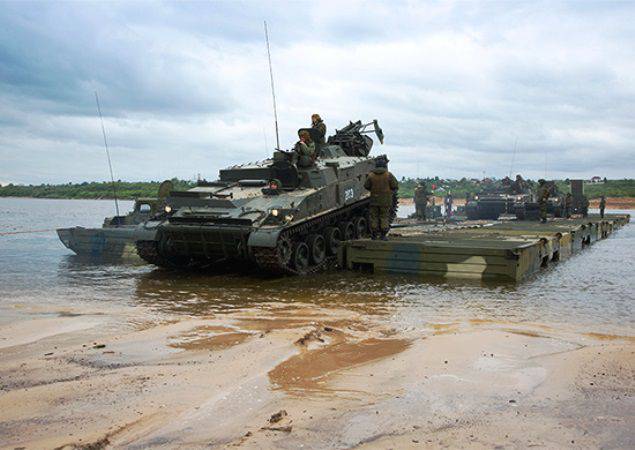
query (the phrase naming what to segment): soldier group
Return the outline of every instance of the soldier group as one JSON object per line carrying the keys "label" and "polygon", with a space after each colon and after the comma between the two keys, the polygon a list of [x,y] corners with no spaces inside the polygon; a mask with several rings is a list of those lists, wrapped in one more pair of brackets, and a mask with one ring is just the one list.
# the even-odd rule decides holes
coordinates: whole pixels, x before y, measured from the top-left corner
{"label": "soldier group", "polygon": [[[317,157],[316,144],[313,140],[310,133],[305,129],[303,129],[298,132],[299,140],[295,145],[294,150],[297,155],[297,163],[299,167],[309,167],[313,165]],[[325,143],[326,129],[326,125],[318,114],[313,114],[311,118],[311,128],[315,130],[314,136],[318,137],[316,139],[318,146]]]}
{"label": "soldier group", "polygon": [[[393,205],[393,199],[398,189],[398,182],[392,173],[387,170],[388,159],[384,156],[376,158],[376,167],[367,176],[364,186],[371,193],[370,204],[370,226],[372,239],[378,239],[386,240],[390,225],[390,216]],[[319,114],[312,114],[311,119],[311,129],[316,130],[311,133],[306,129],[299,131],[299,140],[294,148],[298,158],[298,167],[309,167],[314,164],[317,157],[316,142],[318,147],[326,143],[326,125]],[[428,191],[425,181],[420,181],[414,193],[415,217],[421,220],[426,220],[426,211],[432,192]],[[537,194],[540,221],[546,224],[548,203],[551,193],[551,187],[544,179],[540,179]],[[528,185],[521,175],[517,175],[514,181],[506,177],[503,182],[512,194],[520,195],[527,191]],[[573,211],[573,197],[569,192],[565,198],[562,206],[565,217],[570,218]],[[451,217],[452,205],[452,197],[450,193],[443,199],[447,217]],[[606,205],[606,198],[602,195],[599,206],[602,219]],[[584,216],[588,207],[588,199],[582,207]],[[316,143],[312,137],[313,133]]]}
{"label": "soldier group", "polygon": [[[386,240],[390,227],[390,218],[394,198],[398,189],[398,183],[393,174],[389,172],[387,168],[388,160],[386,156],[377,157],[375,162],[376,166],[367,176],[364,186],[370,193],[370,212],[369,216],[371,235],[372,239],[378,239]],[[306,128],[299,131],[299,139],[294,148],[297,158],[298,167],[309,167],[313,165],[318,156],[317,151],[320,145],[325,144],[327,127],[319,114],[312,114],[311,119],[311,133]],[[311,135],[315,136],[315,142]]]}

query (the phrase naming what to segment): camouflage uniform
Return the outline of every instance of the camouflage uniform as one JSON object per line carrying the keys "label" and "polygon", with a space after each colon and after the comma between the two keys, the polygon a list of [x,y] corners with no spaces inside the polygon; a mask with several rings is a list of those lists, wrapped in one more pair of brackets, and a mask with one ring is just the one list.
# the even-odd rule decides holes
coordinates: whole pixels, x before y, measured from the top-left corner
{"label": "camouflage uniform", "polygon": [[420,183],[420,185],[416,188],[414,192],[415,214],[416,217],[423,220],[426,220],[426,211],[428,200],[430,194],[427,190],[425,183]]}
{"label": "camouflage uniform", "polygon": [[370,227],[373,238],[376,238],[377,233],[381,233],[381,238],[385,240],[390,226],[390,211],[393,204],[393,194],[398,190],[398,183],[394,175],[387,170],[386,164],[378,161],[377,166],[367,177],[364,186],[371,193],[370,208]]}
{"label": "camouflage uniform", "polygon": [[319,115],[315,114],[312,117],[312,128],[318,130],[319,134],[319,136],[317,142],[319,144],[325,144],[326,128],[326,126],[322,119],[321,119]]}
{"label": "camouflage uniform", "polygon": [[539,210],[540,215],[539,215],[541,222],[545,223],[547,220],[547,206],[548,200],[550,195],[548,186],[544,180],[539,180],[539,186],[537,194],[538,198]]}
{"label": "camouflage uniform", "polygon": [[294,149],[298,156],[298,167],[309,167],[313,165],[315,160],[315,143],[310,140],[310,136],[306,133],[301,134],[301,140],[297,142]]}
{"label": "camouflage uniform", "polygon": [[599,202],[600,217],[603,218],[604,218],[604,214],[606,205],[606,201],[604,196],[601,196],[600,203]]}

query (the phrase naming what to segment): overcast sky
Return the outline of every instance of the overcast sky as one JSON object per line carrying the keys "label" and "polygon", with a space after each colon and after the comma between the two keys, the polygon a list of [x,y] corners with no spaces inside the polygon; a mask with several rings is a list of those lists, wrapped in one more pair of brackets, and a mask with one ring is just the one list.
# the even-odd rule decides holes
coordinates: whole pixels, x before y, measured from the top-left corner
{"label": "overcast sky", "polygon": [[0,183],[50,183],[108,179],[108,170],[93,92],[99,92],[116,178],[128,180],[193,179],[198,173],[212,180],[220,167],[269,157],[275,144],[263,21],[269,23],[282,146],[289,149],[296,140],[296,129],[309,123],[311,113],[320,112],[331,132],[352,120],[379,120],[386,137],[384,146],[375,145],[374,153],[388,153],[391,170],[398,176],[482,177],[507,175],[510,171],[532,177],[586,177],[597,175],[615,178],[635,176],[635,2],[387,2],[313,2],[97,3],[0,3]]}

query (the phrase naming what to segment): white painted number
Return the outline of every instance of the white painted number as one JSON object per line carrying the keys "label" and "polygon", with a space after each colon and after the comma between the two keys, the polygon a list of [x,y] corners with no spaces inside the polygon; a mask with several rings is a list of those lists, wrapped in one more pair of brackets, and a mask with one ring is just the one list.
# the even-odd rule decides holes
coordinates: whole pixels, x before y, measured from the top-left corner
{"label": "white painted number", "polygon": [[346,202],[353,199],[354,197],[354,190],[353,188],[349,188],[344,191],[344,198],[345,202]]}

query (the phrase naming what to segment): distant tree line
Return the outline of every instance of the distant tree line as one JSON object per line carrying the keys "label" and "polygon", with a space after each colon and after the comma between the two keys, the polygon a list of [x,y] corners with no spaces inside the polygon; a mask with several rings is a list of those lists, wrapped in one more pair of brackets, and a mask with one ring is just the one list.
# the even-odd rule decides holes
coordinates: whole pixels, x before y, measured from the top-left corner
{"label": "distant tree line", "polygon": [[[113,199],[113,186],[111,182],[91,182],[60,184],[18,185],[10,184],[0,187],[0,197],[22,197],[45,198],[84,199]],[[161,181],[138,182],[116,181],[116,187],[117,197],[123,199],[132,199],[140,197],[157,197]],[[172,181],[175,188],[184,190],[193,187],[196,183],[174,178]]]}
{"label": "distant tree line", "polygon": [[[71,199],[113,199],[113,188],[111,182],[103,182],[91,182],[60,184],[21,185],[8,184],[0,187],[0,197],[66,198]],[[459,180],[451,179],[442,179],[438,177],[418,179],[403,177],[400,182],[399,195],[404,198],[412,197],[415,189],[421,179],[425,181],[428,189],[436,195],[442,196],[450,192],[456,198],[464,198],[466,193],[477,194],[485,190],[496,189],[502,187],[500,179],[488,178],[481,180],[463,178]],[[590,198],[596,198],[602,195],[609,197],[635,197],[635,179],[623,179],[621,180],[607,180],[602,183],[585,184],[585,193]],[[117,196],[122,199],[132,199],[140,197],[156,197],[161,181],[138,182],[116,181]],[[195,182],[177,179],[172,179],[175,189],[185,190],[195,186]],[[569,185],[567,180],[557,180],[556,184],[561,192],[569,192]]]}

